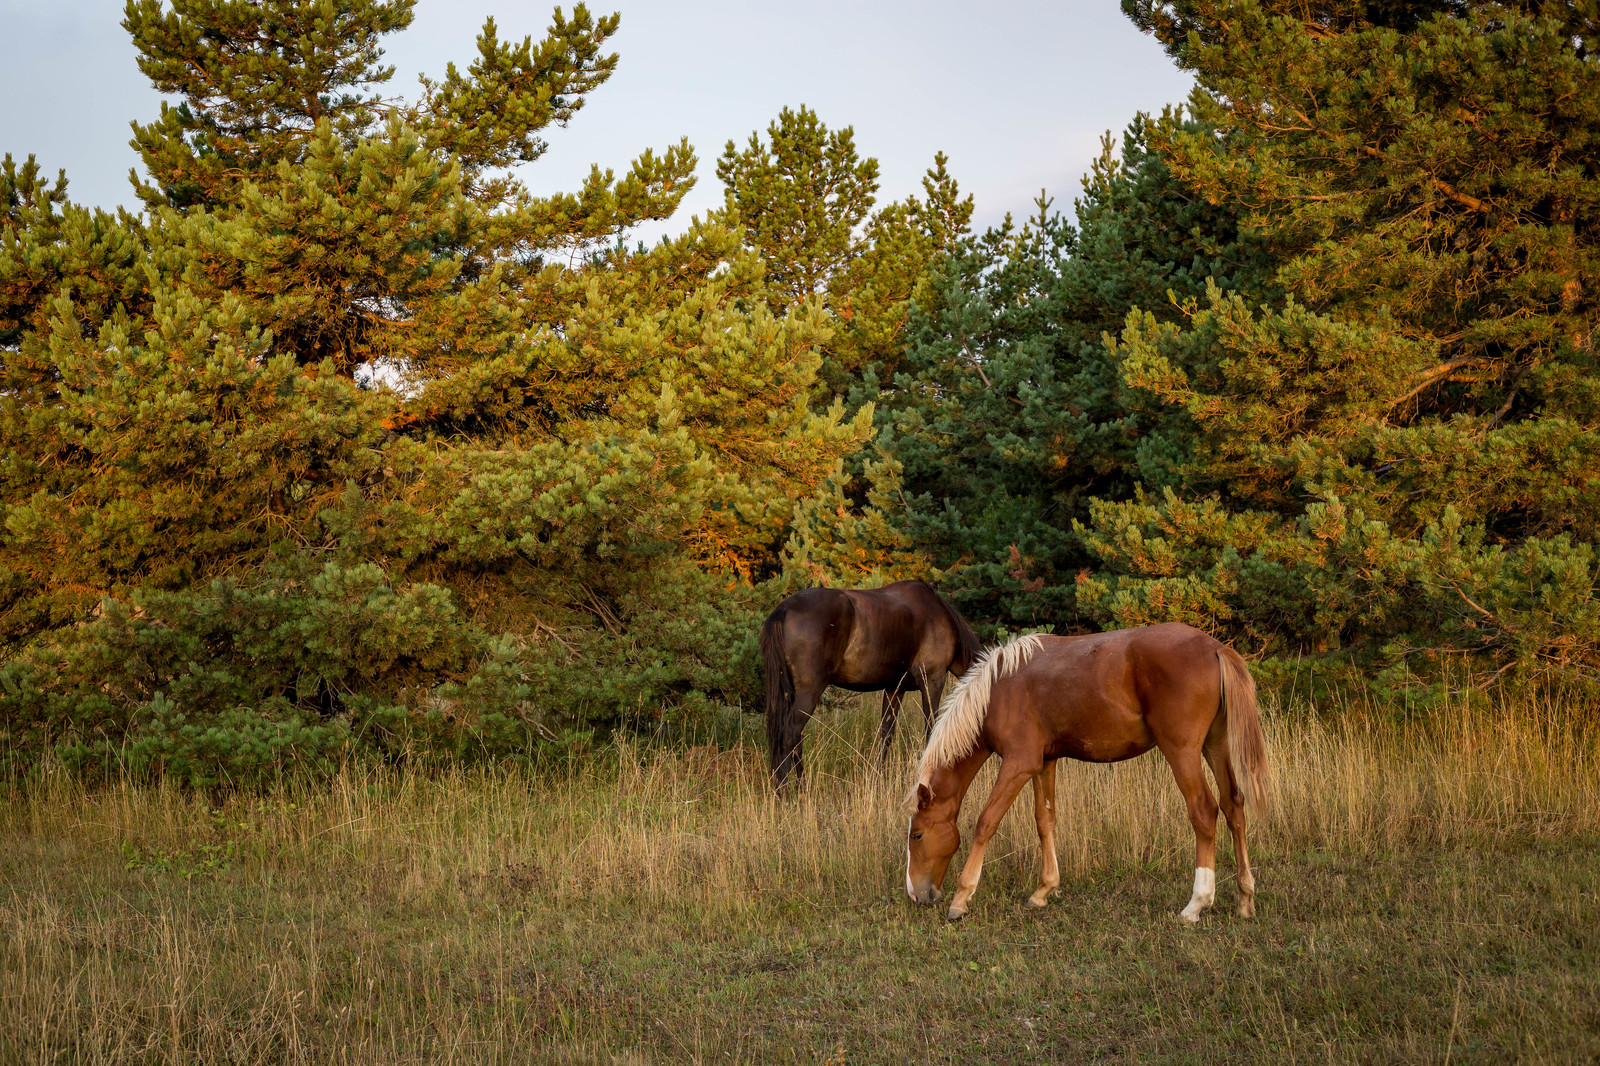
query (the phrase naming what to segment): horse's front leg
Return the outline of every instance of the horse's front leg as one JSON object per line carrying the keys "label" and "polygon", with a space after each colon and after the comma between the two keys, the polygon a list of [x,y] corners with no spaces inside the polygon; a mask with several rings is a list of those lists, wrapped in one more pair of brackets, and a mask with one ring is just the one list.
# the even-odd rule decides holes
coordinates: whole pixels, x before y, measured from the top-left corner
{"label": "horse's front leg", "polygon": [[1004,815],[1028,780],[1040,772],[1041,766],[1036,762],[1024,766],[1019,758],[1003,760],[998,779],[979,818],[973,845],[967,861],[958,880],[957,891],[952,900],[947,916],[950,921],[958,920],[966,915],[969,900],[978,886],[987,844],[997,830]]}
{"label": "horse's front leg", "polygon": [[880,768],[887,765],[888,754],[896,733],[897,719],[904,693],[904,677],[884,689],[878,746],[878,761]]}
{"label": "horse's front leg", "polygon": [[934,719],[940,708],[945,680],[945,673],[942,669],[936,673],[926,668],[921,668],[919,675],[919,689],[922,699],[926,727],[925,740],[931,736]]}
{"label": "horse's front leg", "polygon": [[1034,780],[1035,814],[1041,849],[1041,878],[1039,887],[1028,901],[1030,905],[1043,908],[1060,885],[1060,876],[1054,838],[1055,810],[1056,760],[1047,760]]}

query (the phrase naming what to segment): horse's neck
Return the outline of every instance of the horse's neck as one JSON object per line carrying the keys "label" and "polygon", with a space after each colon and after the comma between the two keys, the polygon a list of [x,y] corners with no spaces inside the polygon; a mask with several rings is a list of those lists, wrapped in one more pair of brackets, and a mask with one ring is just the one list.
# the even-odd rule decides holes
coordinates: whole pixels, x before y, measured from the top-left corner
{"label": "horse's neck", "polygon": [[967,792],[978,771],[991,754],[990,750],[980,743],[968,754],[950,765],[934,772],[930,784],[935,795],[949,800],[952,804],[952,817],[958,815]]}

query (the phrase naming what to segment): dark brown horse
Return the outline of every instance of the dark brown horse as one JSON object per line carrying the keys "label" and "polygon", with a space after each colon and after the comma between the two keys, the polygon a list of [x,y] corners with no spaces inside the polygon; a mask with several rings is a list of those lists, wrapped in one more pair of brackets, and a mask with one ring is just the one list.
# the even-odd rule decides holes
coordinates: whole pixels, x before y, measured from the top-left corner
{"label": "dark brown horse", "polygon": [[884,691],[879,743],[880,760],[885,757],[894,734],[900,703],[909,683],[921,693],[925,716],[931,730],[933,709],[939,705],[947,671],[963,674],[979,651],[978,639],[954,608],[923,581],[902,581],[873,590],[808,589],[786,598],[773,610],[762,627],[760,641],[766,676],[766,715],[774,782],[780,789],[790,774],[801,775],[803,730],[824,690],[831,684],[859,692]]}
{"label": "dark brown horse", "polygon": [[1001,755],[1002,767],[977,824],[976,835],[947,917],[961,919],[978,884],[987,843],[1026,782],[1034,780],[1035,813],[1042,851],[1041,883],[1028,902],[1041,907],[1060,884],[1054,838],[1055,763],[1063,757],[1095,762],[1119,762],[1158,747],[1173,770],[1197,839],[1196,875],[1192,895],[1180,917],[1194,923],[1215,898],[1215,839],[1218,805],[1205,781],[1202,760],[1210,765],[1234,843],[1240,916],[1252,917],[1255,882],[1248,865],[1245,804],[1262,811],[1267,798],[1267,766],[1252,677],[1240,655],[1201,631],[1178,623],[1084,636],[1021,636],[983,655],[952,692],[933,729],[918,768],[916,807],[908,831],[906,889],[915,902],[933,902],[960,841],[956,823],[965,794],[978,770],[991,754]]}

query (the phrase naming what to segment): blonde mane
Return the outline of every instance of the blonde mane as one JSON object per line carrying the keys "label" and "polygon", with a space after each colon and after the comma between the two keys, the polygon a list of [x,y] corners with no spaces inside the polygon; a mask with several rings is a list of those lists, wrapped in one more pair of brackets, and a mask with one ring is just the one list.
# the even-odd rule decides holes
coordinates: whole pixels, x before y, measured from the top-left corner
{"label": "blonde mane", "polygon": [[971,752],[976,743],[988,710],[993,682],[1018,670],[1043,646],[1039,634],[1028,634],[1015,637],[1003,645],[987,649],[957,683],[944,699],[917,768],[917,783],[926,784],[934,771],[953,764]]}

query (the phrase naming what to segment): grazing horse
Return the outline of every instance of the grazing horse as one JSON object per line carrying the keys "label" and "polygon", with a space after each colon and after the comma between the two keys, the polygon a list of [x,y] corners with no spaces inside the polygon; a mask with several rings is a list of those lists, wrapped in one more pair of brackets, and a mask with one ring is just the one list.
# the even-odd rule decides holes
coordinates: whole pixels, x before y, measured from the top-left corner
{"label": "grazing horse", "polygon": [[980,649],[975,635],[953,606],[923,581],[901,581],[873,590],[807,589],[784,599],[767,618],[759,635],[766,676],[766,714],[774,785],[781,788],[791,773],[801,776],[803,730],[824,690],[831,684],[859,692],[884,691],[879,743],[879,760],[885,759],[893,738],[901,700],[909,681],[921,692],[927,726],[932,729],[932,709],[939,705],[947,671],[964,673]]}
{"label": "grazing horse", "polygon": [[1033,779],[1036,822],[1042,849],[1041,881],[1028,903],[1041,908],[1060,883],[1054,839],[1055,764],[1062,757],[1094,762],[1116,762],[1159,748],[1172,768],[1196,836],[1197,854],[1193,892],[1180,917],[1192,924],[1214,900],[1217,803],[1205,781],[1202,760],[1210,764],[1234,844],[1240,916],[1253,917],[1255,884],[1246,849],[1246,805],[1264,811],[1267,798],[1266,754],[1252,678],[1242,658],[1232,649],[1191,626],[1175,623],[1082,636],[1021,636],[984,654],[951,692],[932,731],[918,767],[914,812],[908,829],[906,889],[914,902],[933,902],[960,841],[956,823],[964,797],[979,767],[994,753],[1002,757],[1000,772],[977,823],[976,836],[947,914],[952,921],[963,917],[978,885],[986,846],[1025,783]]}

